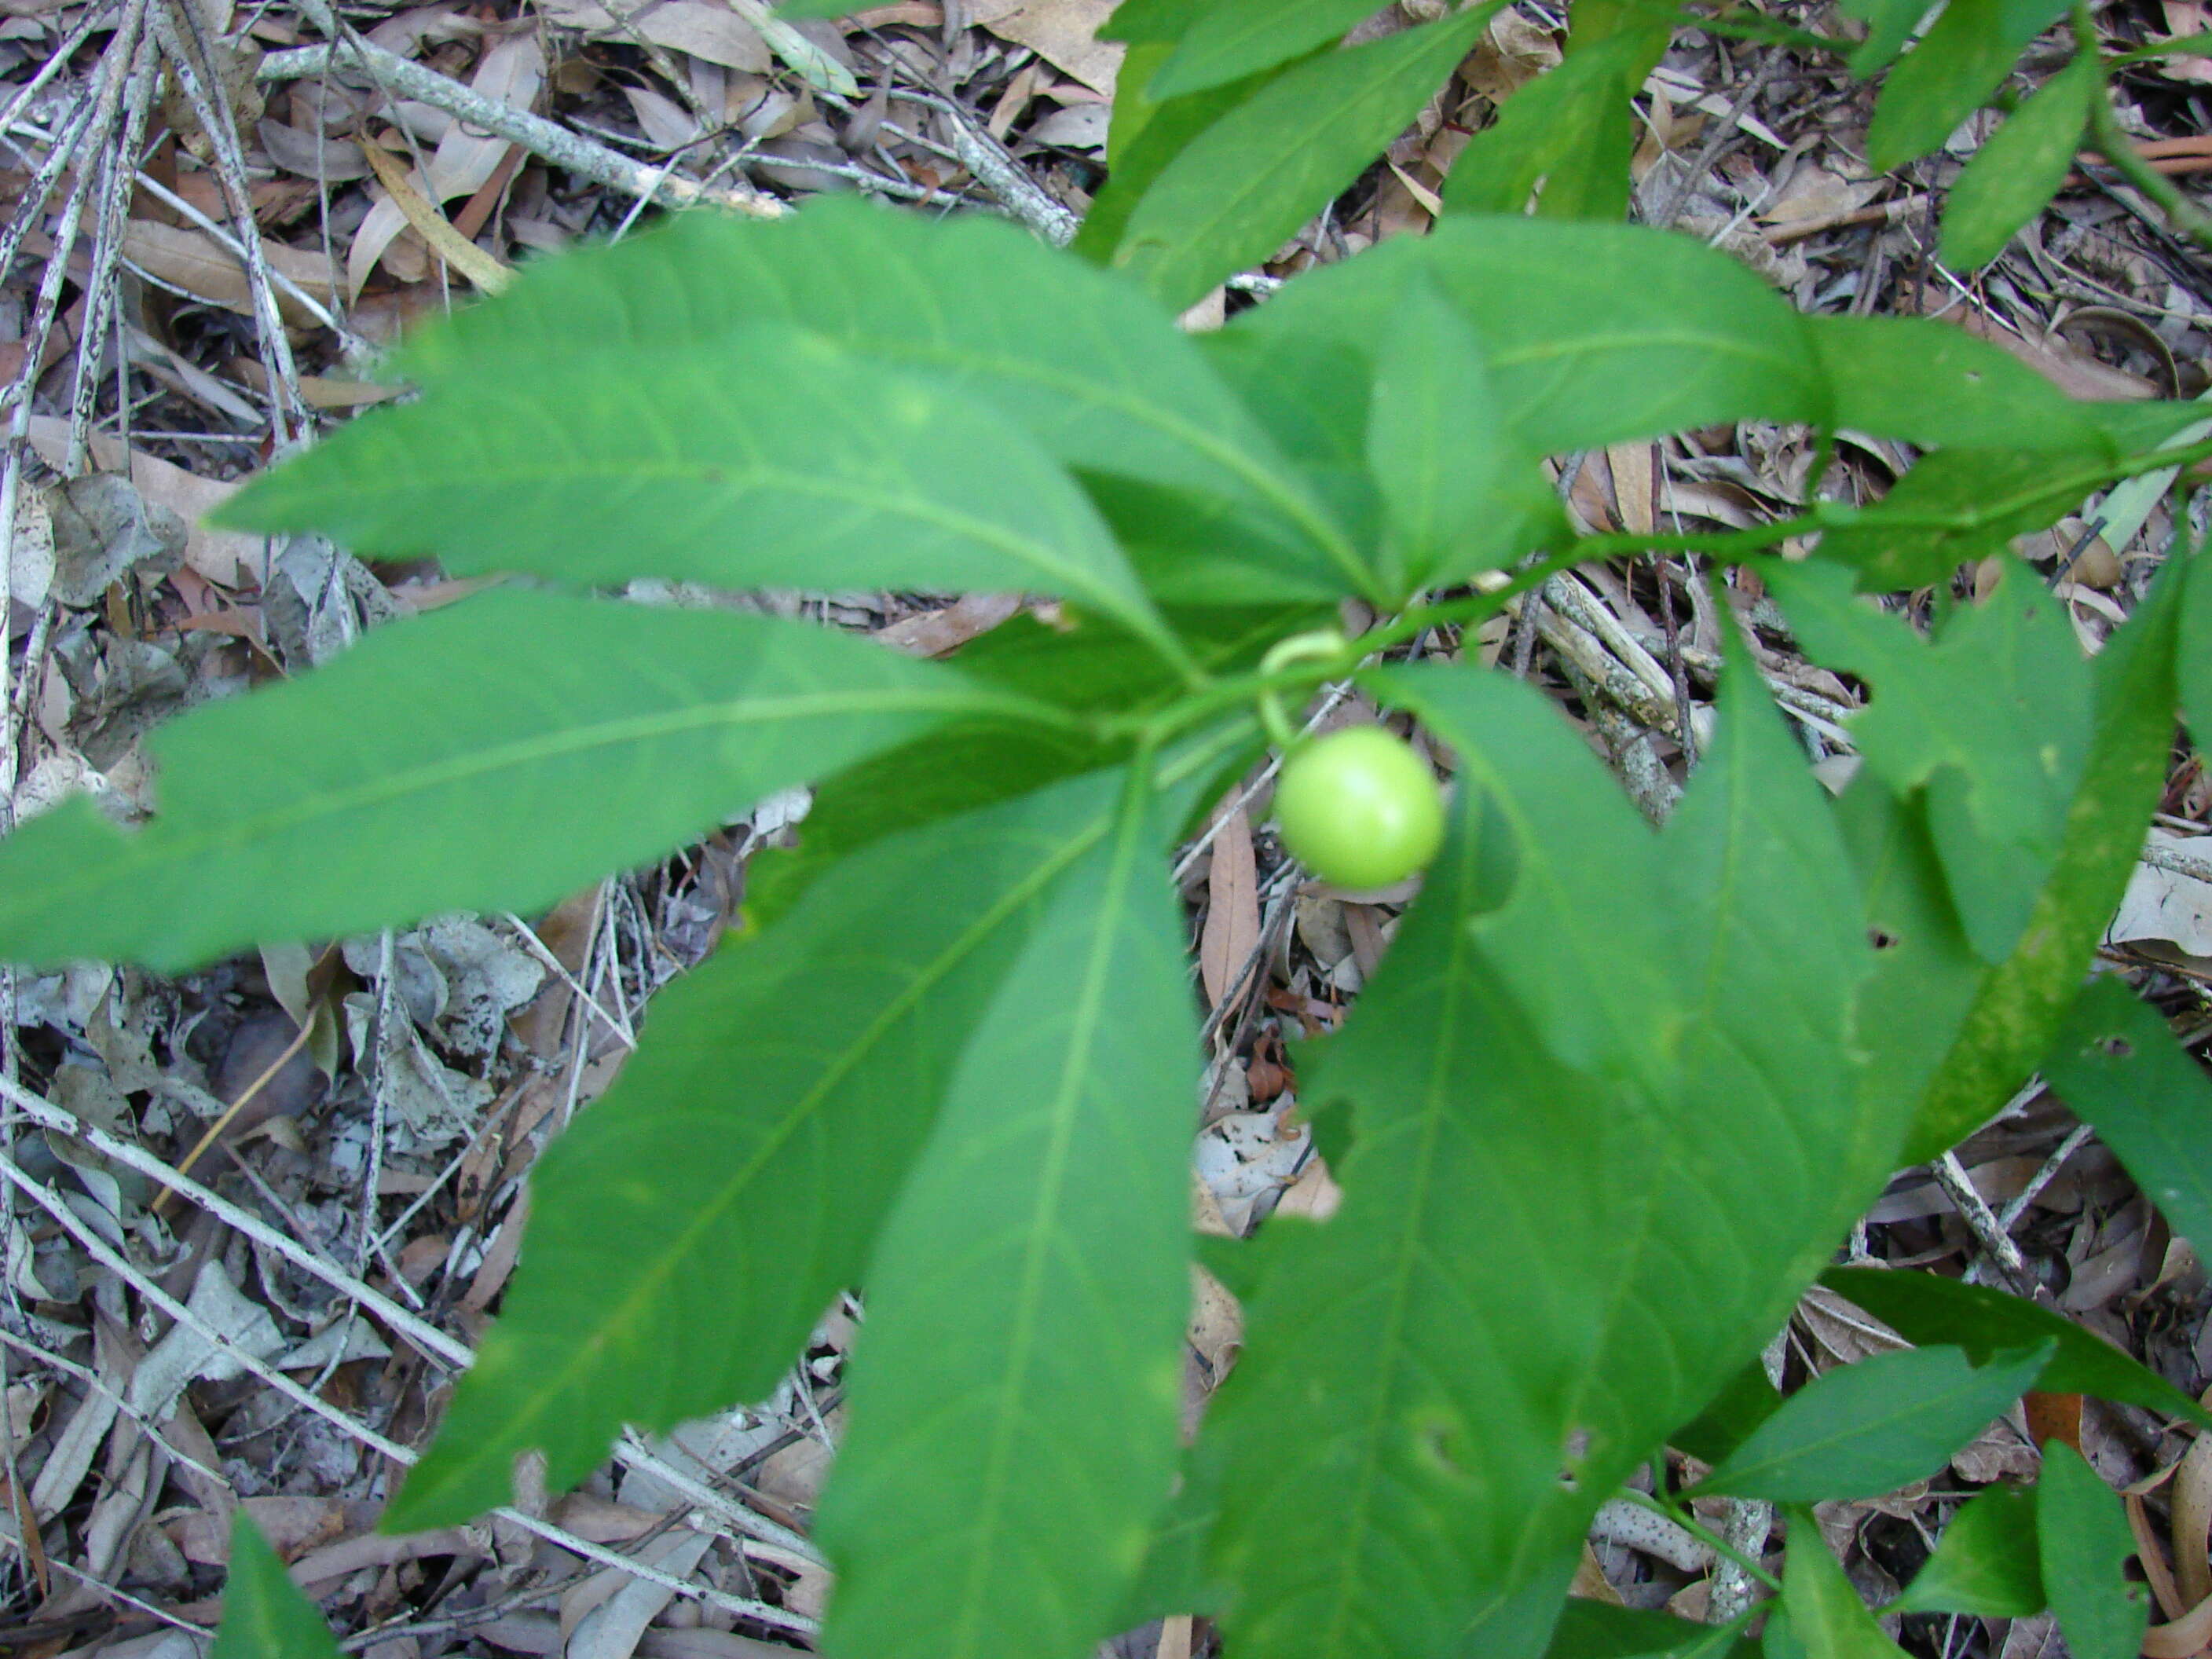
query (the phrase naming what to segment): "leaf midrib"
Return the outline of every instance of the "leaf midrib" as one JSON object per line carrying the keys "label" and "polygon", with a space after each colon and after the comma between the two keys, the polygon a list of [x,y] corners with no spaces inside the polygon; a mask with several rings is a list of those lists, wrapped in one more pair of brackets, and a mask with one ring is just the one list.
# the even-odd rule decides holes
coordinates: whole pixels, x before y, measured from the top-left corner
{"label": "leaf midrib", "polygon": [[[1148,634],[1158,628],[1145,604],[1081,566],[1057,555],[1048,544],[952,509],[927,497],[890,493],[854,481],[781,469],[756,460],[739,470],[720,461],[647,459],[617,463],[586,458],[566,463],[535,465],[503,457],[495,464],[472,464],[464,482],[472,493],[489,485],[523,488],[550,483],[687,483],[736,495],[754,488],[770,488],[904,518],[971,539],[1046,574],[1071,594],[1086,594],[1117,616],[1143,623]],[[348,492],[356,502],[380,497],[400,507],[422,493],[426,480],[421,469],[378,468],[372,477],[350,481]],[[1090,539],[1118,561],[1118,550],[1100,526]],[[718,468],[725,475],[717,482],[701,474]]]}
{"label": "leaf midrib", "polygon": [[[1401,1346],[1413,1301],[1411,1284],[1415,1248],[1433,1198],[1436,1173],[1434,1151],[1445,1113],[1448,1063],[1459,1058],[1456,1042],[1447,1039],[1437,1043],[1425,1096],[1413,1189],[1400,1207],[1406,1218],[1398,1236],[1405,1243],[1393,1266],[1384,1331],[1378,1352],[1395,1357]],[[1346,1547],[1340,1555],[1336,1592],[1331,1599],[1327,1637],[1316,1648],[1324,1656],[1350,1651],[1346,1627],[1359,1587],[1355,1582],[1376,1506],[1375,1494],[1384,1460],[1381,1451],[1400,1390],[1399,1369],[1394,1359],[1376,1391],[1367,1432],[1358,1443],[1365,1448],[1349,1504]],[[1437,976],[1447,988],[1435,1027],[1447,1035],[1459,1029],[1455,1018],[1463,1000],[1467,960],[1476,946],[1473,930],[1463,927],[1452,929],[1453,944],[1445,974]],[[1470,843],[1462,856],[1471,861],[1475,851]]]}
{"label": "leaf midrib", "polygon": [[[379,774],[351,786],[290,801],[257,814],[234,818],[198,833],[163,829],[163,818],[124,842],[130,872],[237,849],[328,817],[386,805],[412,794],[627,744],[640,744],[710,729],[842,715],[967,712],[979,706],[975,694],[956,688],[919,688],[901,691],[837,691],[791,696],[775,702],[716,700],[673,710],[593,723],[506,741],[397,772]],[[46,884],[40,896],[50,908],[112,883],[118,874],[112,862],[103,862]]]}
{"label": "leaf midrib", "polygon": [[1135,864],[1146,793],[1133,781],[1110,820],[1119,832],[1096,913],[1099,920],[1074,1004],[1066,1055],[1051,1098],[1045,1162],[1037,1182],[1015,1305],[1016,1315],[975,1509],[977,1537],[993,1541],[969,1549],[967,1579],[956,1616],[958,1638],[951,1651],[976,1652],[990,1573],[996,1565],[1018,1407],[1037,1340],[1037,1316],[1047,1252],[1042,1246],[1049,1229],[1056,1232],[1060,1192],[1072,1158],[1087,1064],[1102,1025],[1108,980]]}
{"label": "leaf midrib", "polygon": [[1263,465],[1240,447],[1216,437],[1205,425],[1180,418],[1170,408],[1144,397],[1120,392],[1103,381],[1075,374],[1052,371],[1038,361],[994,357],[950,349],[934,352],[905,341],[870,342],[869,349],[888,357],[952,369],[976,369],[1066,395],[1082,397],[1098,407],[1125,416],[1188,447],[1222,467],[1292,522],[1355,584],[1365,580],[1354,546],[1342,532],[1302,492],[1290,487],[1279,473]]}

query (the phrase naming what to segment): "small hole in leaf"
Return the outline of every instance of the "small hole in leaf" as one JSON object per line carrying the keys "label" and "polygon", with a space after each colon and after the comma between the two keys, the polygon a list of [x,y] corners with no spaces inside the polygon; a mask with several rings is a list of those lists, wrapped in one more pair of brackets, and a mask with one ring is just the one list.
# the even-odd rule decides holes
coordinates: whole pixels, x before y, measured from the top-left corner
{"label": "small hole in leaf", "polygon": [[2124,1060],[2130,1057],[2134,1051],[2131,1042],[2126,1037],[2115,1036],[2097,1039],[2094,1045],[2099,1051],[2112,1058]]}
{"label": "small hole in leaf", "polygon": [[1435,1412],[1423,1412],[1412,1425],[1419,1449],[1436,1470],[1454,1480],[1465,1480],[1467,1472],[1455,1452],[1455,1426],[1444,1413]]}
{"label": "small hole in leaf", "polygon": [[1898,936],[1879,927],[1871,927],[1867,931],[1869,945],[1877,951],[1894,949],[1902,942]]}

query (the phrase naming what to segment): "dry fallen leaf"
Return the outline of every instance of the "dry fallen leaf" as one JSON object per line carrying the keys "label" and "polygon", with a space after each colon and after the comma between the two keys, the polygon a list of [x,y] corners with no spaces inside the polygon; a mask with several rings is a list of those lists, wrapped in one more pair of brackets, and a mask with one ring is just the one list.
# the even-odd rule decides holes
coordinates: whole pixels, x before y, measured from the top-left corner
{"label": "dry fallen leaf", "polygon": [[578,31],[589,39],[624,45],[632,41],[631,31],[650,43],[731,69],[755,74],[770,73],[775,62],[758,29],[726,6],[700,0],[669,0],[659,4],[618,3],[612,9],[586,0],[545,0],[537,9],[548,23]]}
{"label": "dry fallen leaf", "polygon": [[1209,1007],[1218,1007],[1233,989],[1248,998],[1252,988],[1249,980],[1239,988],[1236,981],[1261,942],[1255,859],[1249,817],[1241,806],[1224,818],[1213,842],[1208,884],[1208,910],[1200,940],[1200,970]]}
{"label": "dry fallen leaf", "polygon": [[[208,234],[198,229],[135,219],[128,223],[123,244],[124,258],[156,277],[201,299],[247,317],[256,314],[251,285],[241,261]],[[319,301],[329,302],[334,296],[335,284],[330,264],[318,252],[289,247],[264,238],[261,252],[267,265]],[[279,310],[287,323],[301,327],[313,324],[313,315],[279,286],[276,290]]]}
{"label": "dry fallen leaf", "polygon": [[[492,177],[512,148],[509,141],[456,121],[447,131],[427,164],[428,188],[416,175],[416,186],[428,201],[440,204],[475,191]],[[487,52],[469,84],[473,91],[516,109],[529,110],[543,84],[545,65],[542,45],[533,33],[501,41]],[[346,282],[349,299],[356,298],[394,240],[410,226],[408,217],[398,203],[387,198],[377,201],[357,229],[346,257]]]}
{"label": "dry fallen leaf", "polygon": [[[243,560],[258,559],[264,538],[236,532],[209,530],[200,521],[238,488],[240,481],[226,483],[198,477],[172,464],[129,449],[113,437],[94,434],[89,449],[94,465],[104,471],[122,471],[127,455],[131,481],[147,501],[169,509],[185,520],[188,531],[184,556],[186,565],[217,586],[235,587]],[[68,422],[58,417],[34,416],[30,422],[32,448],[50,465],[60,469],[68,444]]]}
{"label": "dry fallen leaf", "polygon": [[[2190,956],[2212,956],[2212,881],[2145,864],[2137,864],[2106,937],[2112,944],[2147,939],[2167,940]],[[2152,844],[2212,862],[2212,836],[2180,837],[2158,829],[2151,831]]]}
{"label": "dry fallen leaf", "polygon": [[[2212,32],[2212,9],[2198,0],[2162,0],[2162,11],[2170,38],[2185,38]],[[2212,57],[2186,56],[2153,61],[2145,66],[2171,80],[2212,83]]]}
{"label": "dry fallen leaf", "polygon": [[1119,66],[1125,50],[1121,44],[1098,41],[1096,33],[1112,11],[1117,0],[972,0],[968,9],[971,21],[1010,41],[1026,46],[1066,74],[1107,97],[1111,98]]}

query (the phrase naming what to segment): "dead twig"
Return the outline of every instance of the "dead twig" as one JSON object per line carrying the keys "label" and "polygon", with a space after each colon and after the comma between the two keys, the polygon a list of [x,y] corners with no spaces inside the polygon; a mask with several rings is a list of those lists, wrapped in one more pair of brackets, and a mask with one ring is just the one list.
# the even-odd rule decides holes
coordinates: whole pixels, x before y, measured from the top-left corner
{"label": "dead twig", "polygon": [[356,64],[405,97],[419,100],[520,145],[551,164],[629,196],[675,209],[709,204],[755,218],[777,219],[791,210],[786,203],[749,189],[709,187],[624,156],[539,116],[507,106],[422,65],[364,41],[345,41],[270,54],[257,71],[263,81],[283,81],[319,76]]}

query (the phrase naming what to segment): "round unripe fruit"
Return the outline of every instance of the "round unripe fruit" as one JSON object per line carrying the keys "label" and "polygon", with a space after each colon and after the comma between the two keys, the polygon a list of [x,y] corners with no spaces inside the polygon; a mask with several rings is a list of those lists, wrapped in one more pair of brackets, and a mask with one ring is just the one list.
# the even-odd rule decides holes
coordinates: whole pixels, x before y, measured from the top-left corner
{"label": "round unripe fruit", "polygon": [[1406,743],[1378,726],[1341,728],[1295,750],[1283,764],[1275,794],[1275,811],[1284,845],[1317,876],[1340,887],[1370,889],[1390,885],[1425,867],[1440,847],[1445,825],[1442,793],[1429,764]]}

